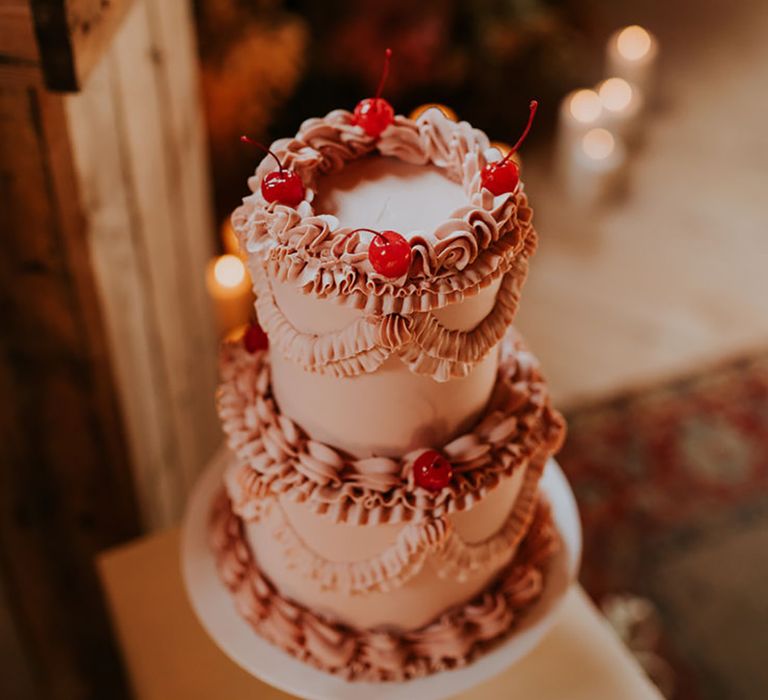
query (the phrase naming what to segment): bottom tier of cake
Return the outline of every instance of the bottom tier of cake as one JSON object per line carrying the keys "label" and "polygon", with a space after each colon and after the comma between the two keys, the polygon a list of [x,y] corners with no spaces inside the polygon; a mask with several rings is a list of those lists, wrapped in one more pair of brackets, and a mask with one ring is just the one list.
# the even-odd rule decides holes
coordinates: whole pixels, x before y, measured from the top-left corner
{"label": "bottom tier of cake", "polygon": [[462,666],[508,636],[526,611],[541,595],[550,560],[559,547],[559,539],[548,505],[538,499],[532,522],[514,557],[486,588],[468,602],[450,609],[420,628],[402,632],[387,628],[356,629],[330,617],[326,617],[283,596],[261,571],[248,543],[244,522],[234,512],[228,496],[223,492],[215,502],[211,518],[210,537],[220,576],[232,593],[238,611],[262,637],[305,662],[351,680],[386,681],[404,680]]}

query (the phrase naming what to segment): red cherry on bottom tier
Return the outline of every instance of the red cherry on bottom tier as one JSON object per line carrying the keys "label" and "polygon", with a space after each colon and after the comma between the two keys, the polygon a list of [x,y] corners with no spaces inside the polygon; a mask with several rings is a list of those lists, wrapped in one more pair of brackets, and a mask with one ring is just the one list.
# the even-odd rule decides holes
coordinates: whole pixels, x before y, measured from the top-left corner
{"label": "red cherry on bottom tier", "polygon": [[251,323],[246,329],[243,338],[243,343],[245,348],[249,353],[253,354],[259,351],[267,350],[269,346],[268,336],[258,323]]}
{"label": "red cherry on bottom tier", "polygon": [[413,470],[416,484],[421,487],[431,491],[439,491],[446,487],[450,482],[453,475],[452,467],[449,461],[445,457],[435,450],[427,450],[418,457],[414,463]]}

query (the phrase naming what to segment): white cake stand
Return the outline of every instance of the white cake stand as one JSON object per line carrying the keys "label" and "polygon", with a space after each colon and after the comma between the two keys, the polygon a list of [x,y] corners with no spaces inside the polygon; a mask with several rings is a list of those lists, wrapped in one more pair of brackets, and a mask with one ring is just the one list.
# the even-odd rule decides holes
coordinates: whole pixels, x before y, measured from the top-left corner
{"label": "white cake stand", "polygon": [[552,506],[554,519],[564,545],[552,563],[542,596],[526,614],[509,639],[465,667],[403,682],[372,683],[350,682],[302,663],[261,638],[237,612],[231,594],[220,580],[213,555],[208,546],[207,526],[211,504],[221,486],[222,473],[230,457],[224,450],[198,481],[188,503],[182,528],[181,555],[182,574],[190,601],[203,626],[219,647],[234,661],[251,674],[282,690],[309,700],[404,700],[437,700],[455,695],[502,672],[534,648],[553,625],[562,599],[576,576],[580,560],[582,539],[580,523],[574,496],[562,471],[554,459],[548,462],[541,480],[541,489]]}

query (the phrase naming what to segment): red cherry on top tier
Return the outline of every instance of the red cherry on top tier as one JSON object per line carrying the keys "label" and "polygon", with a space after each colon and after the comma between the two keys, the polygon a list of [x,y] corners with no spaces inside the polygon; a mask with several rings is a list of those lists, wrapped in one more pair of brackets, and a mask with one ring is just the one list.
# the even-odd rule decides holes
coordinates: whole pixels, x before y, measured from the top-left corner
{"label": "red cherry on top tier", "polygon": [[506,193],[514,191],[519,183],[519,167],[511,158],[523,142],[530,130],[538,105],[538,101],[532,100],[529,106],[529,118],[524,132],[515,144],[501,161],[486,165],[482,172],[481,177],[482,186],[497,196]]}
{"label": "red cherry on top tier", "polygon": [[373,232],[375,238],[370,242],[368,255],[370,263],[376,272],[388,278],[395,279],[407,274],[412,260],[412,250],[408,241],[398,232],[391,230],[378,231],[365,228],[357,228],[349,234],[359,231]]}
{"label": "red cherry on top tier", "polygon": [[355,108],[353,118],[353,123],[362,127],[366,134],[377,139],[387,127],[394,122],[394,110],[387,100],[380,98],[389,70],[392,51],[388,47],[385,52],[385,61],[379,84],[374,98],[368,98],[359,102]]}
{"label": "red cherry on top tier", "polygon": [[431,491],[439,491],[446,487],[450,482],[453,475],[452,467],[449,461],[445,457],[435,450],[427,450],[418,457],[414,463],[414,478],[417,485]]}
{"label": "red cherry on top tier", "polygon": [[243,338],[243,343],[247,352],[253,354],[259,351],[267,350],[269,346],[268,336],[258,323],[252,322],[246,329]]}
{"label": "red cherry on top tier", "polygon": [[275,153],[265,146],[245,136],[241,136],[241,141],[254,146],[272,156],[278,164],[278,170],[268,173],[263,179],[261,185],[262,195],[267,202],[278,202],[287,206],[295,207],[305,198],[305,189],[299,175],[291,169],[285,168]]}

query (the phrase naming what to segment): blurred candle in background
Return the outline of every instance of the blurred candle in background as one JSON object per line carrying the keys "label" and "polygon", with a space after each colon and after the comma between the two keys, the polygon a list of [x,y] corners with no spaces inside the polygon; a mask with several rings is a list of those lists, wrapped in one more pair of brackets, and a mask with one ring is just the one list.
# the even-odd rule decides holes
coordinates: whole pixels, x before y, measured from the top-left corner
{"label": "blurred candle in background", "polygon": [[231,330],[248,322],[252,312],[254,298],[251,289],[250,279],[243,262],[240,258],[232,254],[226,254],[210,260],[206,272],[206,284],[210,295],[213,301],[218,334],[222,338]]}
{"label": "blurred candle in background", "polygon": [[621,140],[605,128],[593,128],[585,133],[573,149],[564,181],[566,193],[572,207],[581,210],[593,209],[608,200],[618,189],[624,173],[626,162],[626,152]]}
{"label": "blurred candle in background", "polygon": [[599,124],[603,109],[602,103],[596,91],[588,89],[580,89],[567,94],[563,99],[560,106],[557,138],[556,161],[556,168],[561,178],[568,172],[574,150],[586,132]]}
{"label": "blurred candle in background", "polygon": [[658,45],[654,36],[644,28],[637,25],[631,25],[614,32],[609,39],[606,51],[606,75],[622,78],[637,88],[647,97],[651,95],[654,85],[658,49]]}
{"label": "blurred candle in background", "polygon": [[612,77],[598,84],[597,91],[603,110],[600,125],[622,138],[625,143],[635,143],[639,140],[641,122],[640,117],[643,106],[643,98],[639,89],[622,78]]}
{"label": "blurred candle in background", "polygon": [[230,254],[235,255],[242,258],[238,240],[237,238],[229,216],[223,220],[220,229],[220,235],[224,252]]}
{"label": "blurred candle in background", "polygon": [[458,117],[455,111],[448,106],[436,103],[428,103],[415,108],[409,115],[410,119],[415,120],[426,111],[433,108],[442,112],[444,116],[453,121],[458,121]]}

